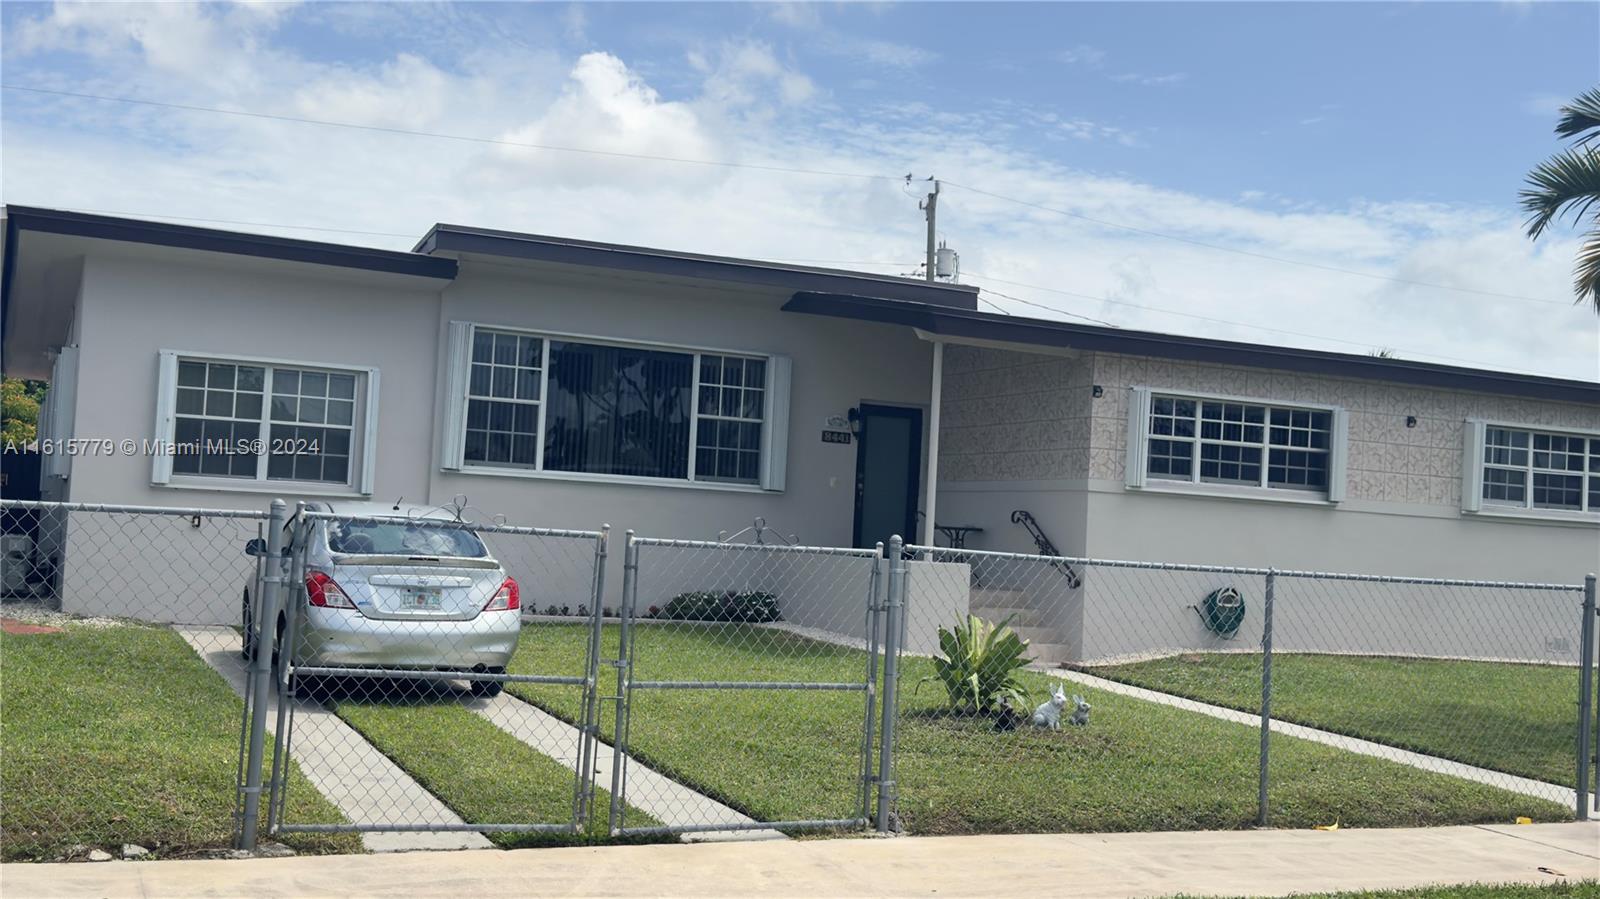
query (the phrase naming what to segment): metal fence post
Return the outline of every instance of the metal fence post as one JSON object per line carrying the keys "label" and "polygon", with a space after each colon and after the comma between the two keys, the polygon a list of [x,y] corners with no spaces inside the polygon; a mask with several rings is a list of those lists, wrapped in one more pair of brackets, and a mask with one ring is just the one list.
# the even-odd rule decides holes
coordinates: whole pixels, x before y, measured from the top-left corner
{"label": "metal fence post", "polygon": [[886,602],[881,740],[879,755],[876,830],[881,833],[890,833],[894,793],[893,759],[896,728],[898,664],[905,602],[905,563],[902,537],[893,535],[888,546],[889,560]]}
{"label": "metal fence post", "polygon": [[602,649],[604,587],[610,526],[604,523],[595,541],[590,628],[584,704],[580,729],[579,770],[580,791],[576,825],[580,833],[586,827],[591,813],[594,788],[594,769],[598,735],[599,656]]}
{"label": "metal fence post", "polygon": [[626,747],[627,708],[630,671],[629,646],[637,585],[638,547],[634,539],[634,530],[628,529],[625,536],[624,573],[620,613],[621,619],[619,634],[618,657],[614,663],[617,670],[617,701],[613,740],[613,768],[611,774],[611,801],[609,813],[609,831],[613,836],[617,835],[622,823],[625,786],[623,781]]}
{"label": "metal fence post", "polygon": [[287,514],[287,504],[281,499],[272,499],[267,527],[267,552],[259,610],[252,623],[256,626],[255,655],[251,662],[255,673],[251,703],[251,722],[244,790],[244,810],[238,848],[248,850],[256,849],[263,774],[264,748],[268,703],[272,685],[271,671],[279,603],[284,579],[284,530]]}
{"label": "metal fence post", "polygon": [[874,779],[872,754],[878,697],[878,671],[879,613],[882,607],[885,584],[883,574],[884,545],[881,541],[876,544],[876,555],[870,579],[867,606],[864,625],[866,638],[865,704],[866,708],[863,722],[860,816],[869,821],[872,817],[873,785]]}
{"label": "metal fence post", "polygon": [[1576,819],[1580,821],[1588,820],[1590,803],[1591,769],[1594,762],[1592,735],[1593,731],[1595,631],[1596,603],[1596,576],[1590,573],[1585,579],[1580,632],[1580,657],[1579,722],[1576,751],[1577,771]]}
{"label": "metal fence post", "polygon": [[1272,685],[1272,648],[1276,569],[1269,569],[1265,577],[1265,587],[1263,607],[1262,670],[1262,682],[1257,825],[1264,827],[1268,822],[1269,757]]}

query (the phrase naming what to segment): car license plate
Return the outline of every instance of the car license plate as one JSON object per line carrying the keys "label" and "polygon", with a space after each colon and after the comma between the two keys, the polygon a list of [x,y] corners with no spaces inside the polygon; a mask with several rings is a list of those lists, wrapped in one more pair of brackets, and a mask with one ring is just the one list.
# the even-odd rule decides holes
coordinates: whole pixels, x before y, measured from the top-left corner
{"label": "car license plate", "polygon": [[438,592],[427,590],[411,590],[404,593],[405,608],[409,611],[438,611],[441,607],[441,598]]}

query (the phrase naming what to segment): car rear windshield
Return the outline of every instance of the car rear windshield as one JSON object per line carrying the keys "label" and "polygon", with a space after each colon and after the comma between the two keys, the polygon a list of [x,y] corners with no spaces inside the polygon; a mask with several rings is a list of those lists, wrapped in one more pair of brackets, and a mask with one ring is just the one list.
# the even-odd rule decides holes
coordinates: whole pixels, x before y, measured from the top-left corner
{"label": "car rear windshield", "polygon": [[485,546],[474,532],[463,528],[437,523],[355,519],[329,521],[328,526],[328,544],[331,551],[342,554],[373,554],[439,556],[479,558],[488,555]]}

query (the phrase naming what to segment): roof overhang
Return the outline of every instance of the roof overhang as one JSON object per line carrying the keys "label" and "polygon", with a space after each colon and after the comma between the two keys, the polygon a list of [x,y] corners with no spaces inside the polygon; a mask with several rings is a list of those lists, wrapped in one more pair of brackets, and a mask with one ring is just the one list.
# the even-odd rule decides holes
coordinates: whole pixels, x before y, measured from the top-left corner
{"label": "roof overhang", "polygon": [[798,291],[783,308],[787,311],[909,326],[935,339],[991,345],[1009,345],[1025,352],[1031,348],[1070,349],[1289,371],[1334,377],[1367,379],[1443,389],[1490,393],[1586,404],[1600,404],[1600,382],[1563,379],[1379,357],[1272,346],[1053,321],[870,297]]}
{"label": "roof overhang", "polygon": [[885,298],[951,308],[976,309],[978,288],[863,273],[588,241],[542,235],[474,228],[440,223],[434,226],[414,248],[418,253],[494,256],[529,261],[626,271],[702,281],[720,281],[774,288],[787,292],[824,292]]}

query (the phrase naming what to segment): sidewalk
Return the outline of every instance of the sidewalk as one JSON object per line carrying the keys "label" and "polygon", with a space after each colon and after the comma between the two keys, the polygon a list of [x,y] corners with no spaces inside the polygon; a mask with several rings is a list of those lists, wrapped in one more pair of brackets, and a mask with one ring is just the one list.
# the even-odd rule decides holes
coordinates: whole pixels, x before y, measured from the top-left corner
{"label": "sidewalk", "polygon": [[845,896],[1167,896],[1175,893],[1279,896],[1297,892],[1395,888],[1470,882],[1551,882],[1562,879],[1600,878],[1600,823],[1319,831],[1264,831],[813,840],[454,852],[223,861],[178,861],[0,865],[0,888],[7,896],[46,897],[362,897],[380,895],[433,896],[802,896],[810,898]]}

